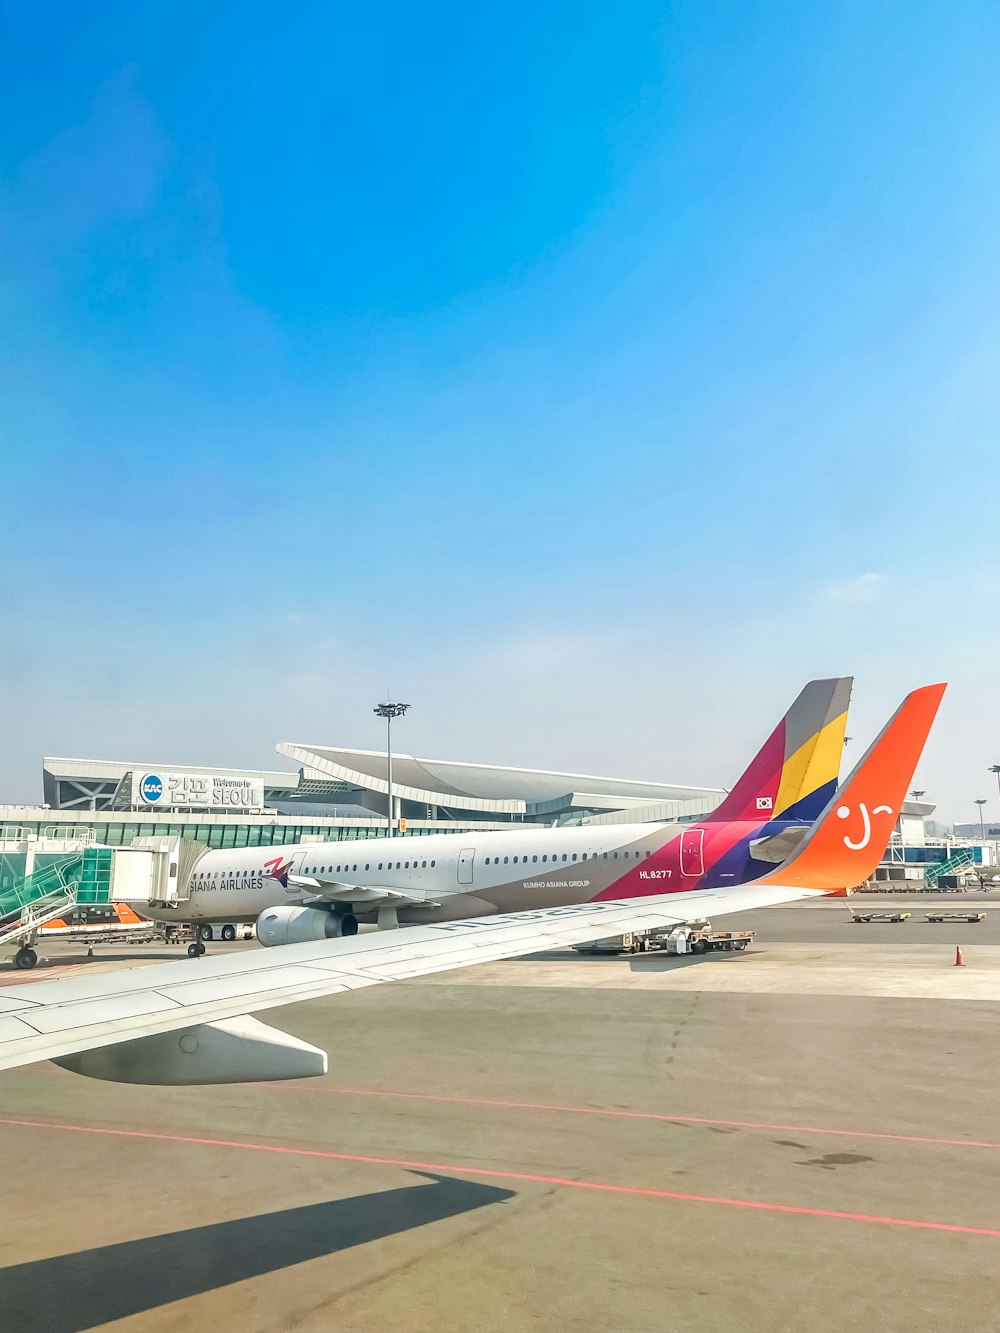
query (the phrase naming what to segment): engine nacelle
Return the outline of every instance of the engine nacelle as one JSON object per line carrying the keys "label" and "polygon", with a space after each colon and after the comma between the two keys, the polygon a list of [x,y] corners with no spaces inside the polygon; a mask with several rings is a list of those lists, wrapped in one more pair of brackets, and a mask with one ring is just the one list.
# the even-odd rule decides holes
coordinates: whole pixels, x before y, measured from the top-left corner
{"label": "engine nacelle", "polygon": [[352,932],[343,928],[346,919],[357,929],[353,916],[346,918],[322,907],[298,906],[287,905],[268,908],[260,914],[256,924],[256,931],[259,942],[266,947],[319,941]]}

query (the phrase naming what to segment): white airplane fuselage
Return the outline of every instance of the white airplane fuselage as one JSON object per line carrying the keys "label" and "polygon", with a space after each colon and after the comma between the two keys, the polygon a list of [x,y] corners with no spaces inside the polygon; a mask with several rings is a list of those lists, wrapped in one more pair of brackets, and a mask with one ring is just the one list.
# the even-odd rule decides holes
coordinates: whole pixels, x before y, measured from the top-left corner
{"label": "white airplane fuselage", "polygon": [[397,906],[401,922],[444,920],[589,901],[608,896],[675,892],[739,882],[763,873],[764,868],[727,860],[713,865],[713,843],[722,835],[727,848],[747,846],[761,828],[759,820],[721,825],[627,824],[386,838],[209,851],[196,863],[189,884],[189,897],[173,906],[143,906],[143,912],[160,920],[251,922],[271,906],[323,902],[354,913],[361,920],[376,919],[381,889],[401,896],[384,900]]}

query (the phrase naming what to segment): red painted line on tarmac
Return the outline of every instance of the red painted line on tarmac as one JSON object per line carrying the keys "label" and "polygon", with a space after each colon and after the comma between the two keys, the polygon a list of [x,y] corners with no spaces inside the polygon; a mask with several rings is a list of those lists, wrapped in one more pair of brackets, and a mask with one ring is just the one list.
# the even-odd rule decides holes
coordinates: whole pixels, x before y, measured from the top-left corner
{"label": "red painted line on tarmac", "polygon": [[270,1083],[257,1086],[301,1092],[437,1102],[442,1103],[550,1112],[655,1121],[671,1123],[768,1130],[894,1141],[935,1146],[952,1146],[1000,1150],[1000,1142],[945,1138],[861,1130],[701,1117],[692,1115],[670,1114],[555,1104],[526,1102],[447,1095],[351,1088],[317,1087],[286,1083]]}
{"label": "red painted line on tarmac", "polygon": [[621,1185],[500,1169],[343,1153],[322,1150],[141,1131],[32,1121],[12,1118],[0,1118],[0,1123],[12,1126],[193,1145],[229,1148],[442,1173],[545,1184],[604,1193],[719,1205],[729,1207],[858,1222],[1000,1238],[1000,1229],[995,1229],[743,1199],[668,1191],[645,1187]]}

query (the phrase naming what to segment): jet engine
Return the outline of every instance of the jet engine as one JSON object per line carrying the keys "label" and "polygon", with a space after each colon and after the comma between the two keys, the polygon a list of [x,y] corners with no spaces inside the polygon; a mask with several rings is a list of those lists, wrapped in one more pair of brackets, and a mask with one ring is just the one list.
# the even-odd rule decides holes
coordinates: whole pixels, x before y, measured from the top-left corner
{"label": "jet engine", "polygon": [[339,913],[323,906],[295,906],[287,905],[269,908],[261,913],[256,924],[256,932],[259,942],[266,947],[319,941],[329,938],[356,935],[358,928],[357,920],[351,912]]}

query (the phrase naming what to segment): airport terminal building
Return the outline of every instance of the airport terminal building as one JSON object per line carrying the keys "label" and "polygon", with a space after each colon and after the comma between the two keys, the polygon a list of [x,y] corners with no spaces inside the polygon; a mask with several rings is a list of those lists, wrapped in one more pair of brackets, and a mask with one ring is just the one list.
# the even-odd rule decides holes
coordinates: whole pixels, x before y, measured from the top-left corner
{"label": "airport terminal building", "polygon": [[[246,847],[383,836],[388,819],[389,781],[387,753],[283,742],[276,747],[281,757],[298,765],[297,770],[248,770],[143,761],[45,757],[42,771],[43,806],[0,806],[0,824],[29,834],[70,837],[87,829],[104,846],[128,846],[138,837],[179,836],[215,847]],[[513,822],[546,825],[583,821],[693,820],[713,809],[725,795],[722,789],[428,759],[392,753],[393,811],[399,831],[406,835],[503,829]]]}

